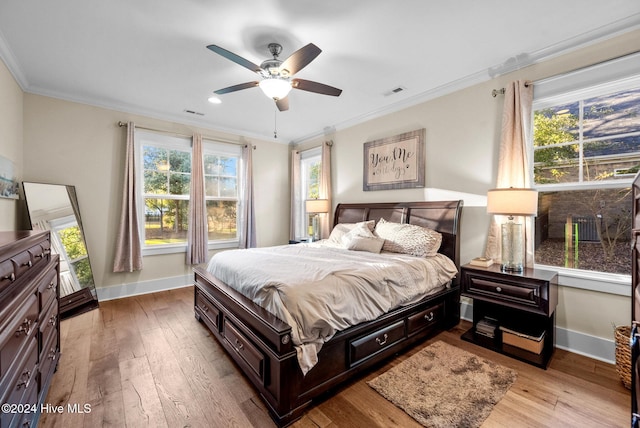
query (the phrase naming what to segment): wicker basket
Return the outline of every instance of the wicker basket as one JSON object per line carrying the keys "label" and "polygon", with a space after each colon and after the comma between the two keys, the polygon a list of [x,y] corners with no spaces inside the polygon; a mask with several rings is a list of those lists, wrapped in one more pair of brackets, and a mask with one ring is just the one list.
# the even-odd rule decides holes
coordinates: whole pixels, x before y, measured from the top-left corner
{"label": "wicker basket", "polygon": [[630,344],[631,326],[619,326],[615,328],[615,345],[616,343],[615,354],[616,370],[621,380],[626,388],[631,389],[631,349]]}

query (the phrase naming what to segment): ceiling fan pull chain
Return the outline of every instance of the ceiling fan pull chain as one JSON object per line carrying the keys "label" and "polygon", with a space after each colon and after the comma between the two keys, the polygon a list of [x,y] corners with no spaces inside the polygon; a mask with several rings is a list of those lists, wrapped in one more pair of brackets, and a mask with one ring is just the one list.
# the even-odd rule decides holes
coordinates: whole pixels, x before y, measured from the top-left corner
{"label": "ceiling fan pull chain", "polygon": [[274,139],[277,139],[277,112],[278,111],[274,110]]}

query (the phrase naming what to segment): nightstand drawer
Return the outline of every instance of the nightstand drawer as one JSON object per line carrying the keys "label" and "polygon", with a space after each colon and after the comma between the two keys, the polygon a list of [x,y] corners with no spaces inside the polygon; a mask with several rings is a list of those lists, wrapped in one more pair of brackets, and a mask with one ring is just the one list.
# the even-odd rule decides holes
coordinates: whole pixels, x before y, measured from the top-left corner
{"label": "nightstand drawer", "polygon": [[503,281],[497,282],[490,279],[479,278],[471,276],[469,279],[469,287],[466,291],[471,294],[476,294],[479,296],[490,296],[494,298],[506,301],[511,301],[527,305],[537,306],[538,298],[541,294],[540,289],[541,284],[525,284],[511,285]]}
{"label": "nightstand drawer", "polygon": [[[462,289],[462,295],[469,297],[542,314],[549,315],[553,312],[557,301],[556,275],[538,270],[527,270],[527,274],[513,274],[500,272],[499,267],[481,268],[470,268],[466,266],[462,269],[461,279]],[[540,278],[534,277],[532,273],[537,274]]]}

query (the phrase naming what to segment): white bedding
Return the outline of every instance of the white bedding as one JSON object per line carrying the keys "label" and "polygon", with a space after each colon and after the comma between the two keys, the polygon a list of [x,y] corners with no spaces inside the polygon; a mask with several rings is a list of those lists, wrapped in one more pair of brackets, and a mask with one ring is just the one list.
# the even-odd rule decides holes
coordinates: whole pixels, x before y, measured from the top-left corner
{"label": "white bedding", "polygon": [[315,243],[219,252],[209,262],[208,269],[214,276],[246,296],[284,321],[292,327],[292,341],[296,348],[299,365],[305,375],[317,362],[317,355],[323,344],[339,331],[362,322],[372,320],[394,308],[415,302],[430,294],[441,290],[457,272],[455,264],[446,256],[439,254],[433,257],[423,258],[395,253],[384,252],[380,254],[348,250],[321,243]]}

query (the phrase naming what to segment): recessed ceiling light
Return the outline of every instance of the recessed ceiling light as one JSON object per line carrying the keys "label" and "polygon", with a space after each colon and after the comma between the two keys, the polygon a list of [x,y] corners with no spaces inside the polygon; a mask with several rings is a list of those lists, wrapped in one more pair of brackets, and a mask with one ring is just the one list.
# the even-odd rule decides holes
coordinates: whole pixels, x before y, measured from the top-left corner
{"label": "recessed ceiling light", "polygon": [[221,104],[222,100],[219,98],[215,96],[211,96],[213,97],[208,98],[208,101],[213,104]]}

